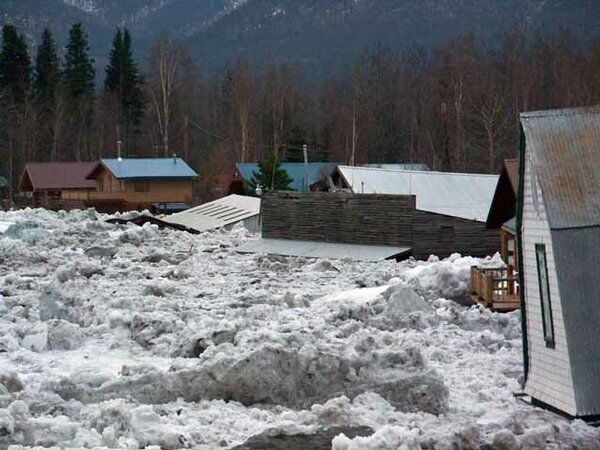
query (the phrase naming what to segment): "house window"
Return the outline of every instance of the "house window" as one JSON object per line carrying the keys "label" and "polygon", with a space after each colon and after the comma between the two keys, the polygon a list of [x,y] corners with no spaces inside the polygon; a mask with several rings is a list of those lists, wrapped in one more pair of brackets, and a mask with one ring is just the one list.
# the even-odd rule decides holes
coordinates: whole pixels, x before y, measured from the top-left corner
{"label": "house window", "polygon": [[149,190],[149,181],[145,180],[146,181],[135,181],[134,184],[134,188],[135,192],[148,192]]}
{"label": "house window", "polygon": [[544,244],[535,244],[539,287],[541,304],[544,338],[547,347],[554,348],[554,334],[552,316],[552,311],[550,293],[549,280],[546,253],[546,249]]}
{"label": "house window", "polygon": [[455,228],[452,226],[440,226],[438,239],[439,243],[454,243],[455,235]]}

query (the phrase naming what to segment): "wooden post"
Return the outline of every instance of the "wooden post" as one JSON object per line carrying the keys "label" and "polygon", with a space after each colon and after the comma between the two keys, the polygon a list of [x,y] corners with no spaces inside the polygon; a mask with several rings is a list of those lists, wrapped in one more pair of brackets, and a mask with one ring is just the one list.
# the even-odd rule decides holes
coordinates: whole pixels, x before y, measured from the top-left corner
{"label": "wooden post", "polygon": [[486,272],[485,276],[486,284],[485,289],[485,299],[488,304],[488,306],[493,306],[493,300],[494,302],[493,293],[493,281],[492,276],[491,274]]}
{"label": "wooden post", "polygon": [[514,295],[515,291],[515,290],[514,270],[513,265],[509,264],[507,267],[507,278],[509,279],[508,284],[508,295],[510,296]]}

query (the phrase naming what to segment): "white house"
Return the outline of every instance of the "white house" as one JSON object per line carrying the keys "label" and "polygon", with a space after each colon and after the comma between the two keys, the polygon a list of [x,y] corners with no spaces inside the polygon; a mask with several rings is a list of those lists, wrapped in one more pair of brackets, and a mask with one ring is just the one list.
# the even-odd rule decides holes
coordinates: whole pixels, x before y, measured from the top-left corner
{"label": "white house", "polygon": [[596,420],[600,417],[600,108],[576,109],[521,113],[524,140],[521,145],[519,203],[517,219],[521,256],[522,308],[524,332],[525,393],[531,396],[533,404],[555,410],[572,417]]}

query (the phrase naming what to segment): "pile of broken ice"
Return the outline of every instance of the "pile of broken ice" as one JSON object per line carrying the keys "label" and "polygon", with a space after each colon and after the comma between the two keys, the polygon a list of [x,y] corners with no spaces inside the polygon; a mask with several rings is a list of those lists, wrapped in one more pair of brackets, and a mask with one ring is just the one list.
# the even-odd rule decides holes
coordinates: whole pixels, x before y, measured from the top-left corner
{"label": "pile of broken ice", "polygon": [[[331,442],[334,449],[457,448],[511,448],[575,442],[586,448],[595,448],[600,433],[580,422],[569,423],[516,401],[511,394],[520,389],[520,326],[518,313],[500,314],[454,302],[467,294],[470,266],[480,261],[455,255],[445,260],[370,263],[324,261],[236,254],[235,247],[251,238],[243,228],[195,235],[150,226],[110,225],[93,211],[51,212],[40,210],[0,213],[0,220],[14,222],[0,237],[0,447],[123,448],[231,448],[258,434],[310,434],[329,427],[370,427],[371,436],[349,438],[341,434]],[[487,264],[499,264],[497,257]]]}

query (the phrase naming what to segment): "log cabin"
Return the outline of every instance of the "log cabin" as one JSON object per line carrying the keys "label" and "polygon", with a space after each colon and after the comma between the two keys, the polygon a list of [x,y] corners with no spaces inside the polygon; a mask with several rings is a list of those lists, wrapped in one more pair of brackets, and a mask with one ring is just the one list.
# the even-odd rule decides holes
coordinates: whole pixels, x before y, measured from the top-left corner
{"label": "log cabin", "polygon": [[96,191],[91,197],[88,204],[102,211],[145,209],[150,209],[156,212],[164,211],[173,212],[184,210],[190,207],[193,199],[193,189],[194,183],[197,179],[197,174],[182,158],[175,157],[171,158],[131,158],[101,159],[89,173],[87,179],[96,182]]}
{"label": "log cabin", "polygon": [[598,340],[600,319],[600,107],[522,113],[520,117],[523,131],[521,144],[517,228],[520,255],[521,293],[525,379],[524,390],[534,405],[545,407],[568,416],[593,421],[600,419],[600,346]]}
{"label": "log cabin", "polygon": [[[424,171],[420,172],[396,171],[361,167],[339,166],[345,185],[338,186],[337,192],[316,192],[264,191],[261,202],[262,238],[256,244],[241,248],[242,252],[270,253],[294,256],[327,257],[331,258],[348,257],[362,260],[418,258],[427,259],[431,255],[445,257],[458,252],[468,255],[486,256],[495,254],[501,246],[497,231],[486,228],[485,222],[498,177],[485,175],[455,174]],[[353,193],[352,185],[358,185],[363,192]]]}
{"label": "log cabin", "polygon": [[412,234],[411,255],[418,259],[425,259],[434,254],[440,257],[446,257],[454,253],[475,256],[493,255],[500,247],[499,233],[486,227],[486,220],[498,179],[497,175],[440,172],[425,170],[392,170],[369,167],[337,166],[333,181],[337,189],[348,191],[357,194],[381,194],[415,196],[416,200],[411,226]]}
{"label": "log cabin", "polygon": [[20,191],[24,192],[27,196],[29,205],[35,207],[40,207],[48,209],[62,209],[85,208],[91,193],[96,190],[96,181],[85,178],[97,164],[92,162],[31,162],[26,164],[18,186]]}

